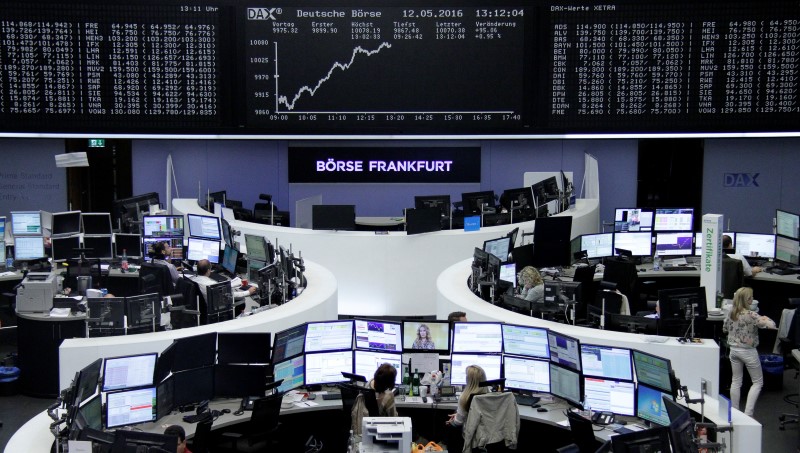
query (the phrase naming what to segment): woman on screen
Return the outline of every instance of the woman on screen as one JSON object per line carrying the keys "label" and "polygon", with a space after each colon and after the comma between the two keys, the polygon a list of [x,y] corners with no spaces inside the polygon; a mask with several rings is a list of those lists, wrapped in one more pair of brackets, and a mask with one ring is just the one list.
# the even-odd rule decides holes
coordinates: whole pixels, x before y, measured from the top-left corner
{"label": "woman on screen", "polygon": [[412,349],[431,350],[435,350],[435,343],[431,337],[430,328],[425,324],[421,324],[417,330],[417,335],[415,340],[412,345]]}
{"label": "woman on screen", "polygon": [[542,303],[544,300],[544,282],[538,270],[531,266],[525,266],[520,272],[518,277],[520,290],[520,296],[526,300],[536,303]]}
{"label": "woman on screen", "polygon": [[753,416],[755,405],[763,385],[763,375],[757,347],[759,342],[758,328],[775,328],[775,322],[766,316],[760,316],[750,309],[753,299],[753,289],[745,287],[741,287],[734,293],[733,306],[729,314],[724,320],[723,329],[728,335],[728,343],[730,347],[730,358],[732,369],[732,381],[730,389],[731,405],[739,410],[740,396],[743,377],[743,368],[746,367],[753,383],[747,397],[744,413],[749,416]]}
{"label": "woman on screen", "polygon": [[479,383],[486,381],[486,372],[479,366],[475,365],[471,365],[466,367],[466,385],[459,399],[457,412],[449,415],[450,419],[445,423],[455,427],[461,427],[466,420],[473,395],[487,393],[487,387],[479,387]]}

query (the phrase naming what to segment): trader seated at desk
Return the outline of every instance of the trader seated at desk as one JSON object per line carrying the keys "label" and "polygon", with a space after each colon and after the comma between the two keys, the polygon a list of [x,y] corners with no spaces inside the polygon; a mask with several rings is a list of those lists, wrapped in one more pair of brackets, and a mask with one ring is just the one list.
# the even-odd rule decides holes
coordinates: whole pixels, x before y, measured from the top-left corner
{"label": "trader seated at desk", "polygon": [[536,303],[544,303],[544,282],[538,270],[531,266],[525,266],[519,273],[518,277],[520,292],[520,297],[528,301]]}
{"label": "trader seated at desk", "polygon": [[743,272],[745,277],[750,277],[754,276],[759,273],[763,270],[760,266],[750,266],[749,262],[740,254],[736,254],[733,248],[733,242],[731,237],[727,235],[723,235],[722,244],[723,249],[728,257],[740,260],[743,265]]}
{"label": "trader seated at desk", "polygon": [[172,249],[167,241],[161,241],[163,242],[158,242],[153,245],[153,263],[164,265],[169,269],[171,280],[174,286],[180,276],[178,270],[172,263],[167,260],[167,257],[172,257]]}
{"label": "trader seated at desk", "polygon": [[[219,283],[219,282],[211,278],[211,264],[207,259],[203,259],[197,262],[197,275],[191,279],[197,283],[204,300],[207,295],[207,287]],[[238,285],[232,289],[234,289],[233,294],[234,299],[242,299],[248,296],[251,296],[256,293],[257,289],[254,285],[250,285],[248,289],[244,290],[238,290]],[[230,280],[232,287],[237,280]]]}

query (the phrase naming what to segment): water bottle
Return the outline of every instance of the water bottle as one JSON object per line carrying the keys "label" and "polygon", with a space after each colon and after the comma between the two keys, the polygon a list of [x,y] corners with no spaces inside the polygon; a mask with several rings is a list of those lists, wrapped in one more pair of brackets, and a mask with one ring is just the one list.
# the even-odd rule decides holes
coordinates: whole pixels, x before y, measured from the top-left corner
{"label": "water bottle", "polygon": [[653,260],[653,270],[655,271],[659,271],[661,266],[661,259],[659,255],[657,254],[655,254]]}
{"label": "water bottle", "polygon": [[406,367],[404,371],[403,380],[403,384],[406,388],[408,391],[408,395],[412,397],[411,389],[412,391],[410,376],[408,367]]}
{"label": "water bottle", "polygon": [[123,273],[128,271],[129,265],[127,256],[126,249],[123,249],[123,254],[121,260],[121,269]]}
{"label": "water bottle", "polygon": [[416,395],[419,396],[420,394],[419,387],[420,389],[420,378],[418,373],[418,369],[415,368],[414,375],[413,373],[412,380],[412,396]]}

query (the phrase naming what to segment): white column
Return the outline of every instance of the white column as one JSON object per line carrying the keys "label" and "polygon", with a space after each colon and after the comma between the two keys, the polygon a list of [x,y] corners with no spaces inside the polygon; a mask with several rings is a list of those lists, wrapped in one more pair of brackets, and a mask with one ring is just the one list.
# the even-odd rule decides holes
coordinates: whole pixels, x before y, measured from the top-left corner
{"label": "white column", "polygon": [[705,214],[702,219],[701,232],[701,236],[703,251],[700,266],[700,285],[705,287],[707,302],[707,309],[711,310],[716,308],[716,294],[721,291],[722,279],[722,261],[723,251],[722,246],[723,224],[723,215],[717,214]]}

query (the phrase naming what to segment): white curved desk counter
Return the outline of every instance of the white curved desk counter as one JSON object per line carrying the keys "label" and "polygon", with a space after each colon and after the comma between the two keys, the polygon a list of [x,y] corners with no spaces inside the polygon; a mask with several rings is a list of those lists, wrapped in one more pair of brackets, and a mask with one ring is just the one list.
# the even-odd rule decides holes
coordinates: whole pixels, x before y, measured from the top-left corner
{"label": "white curved desk counter", "polygon": [[306,261],[306,277],[309,285],[299,296],[284,305],[249,316],[213,324],[189,328],[144,334],[122,336],[68,339],[63,342],[59,349],[59,388],[63,389],[68,387],[75,373],[98,358],[111,357],[163,351],[174,339],[212,332],[269,332],[274,333],[305,322],[338,319],[337,283],[332,273],[318,264]]}
{"label": "white curved desk counter", "polygon": [[[320,264],[333,272],[339,285],[339,313],[369,316],[433,315],[436,296],[436,278],[445,269],[452,264],[472,256],[475,247],[483,247],[483,241],[500,237],[517,227],[523,232],[532,232],[535,221],[483,228],[478,231],[449,230],[408,236],[404,231],[377,235],[373,232],[339,231],[327,231],[273,226],[234,220],[230,226],[244,233],[264,236],[275,244],[301,252],[303,256]],[[559,214],[573,216],[571,237],[597,232],[599,227],[599,201],[595,199],[579,199],[575,209]],[[175,214],[192,214],[209,215],[192,199],[174,199],[173,210]],[[244,243],[244,236],[238,236],[238,242]],[[523,240],[520,233],[517,244]]]}

